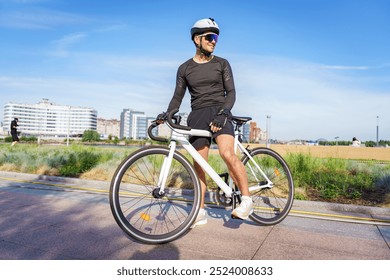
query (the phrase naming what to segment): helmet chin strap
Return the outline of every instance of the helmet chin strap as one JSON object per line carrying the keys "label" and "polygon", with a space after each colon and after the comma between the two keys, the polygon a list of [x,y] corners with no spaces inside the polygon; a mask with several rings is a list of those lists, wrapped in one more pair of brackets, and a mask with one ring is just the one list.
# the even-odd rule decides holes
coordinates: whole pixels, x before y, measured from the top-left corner
{"label": "helmet chin strap", "polygon": [[202,54],[206,56],[206,57],[210,57],[212,53],[207,51],[202,48],[200,50]]}

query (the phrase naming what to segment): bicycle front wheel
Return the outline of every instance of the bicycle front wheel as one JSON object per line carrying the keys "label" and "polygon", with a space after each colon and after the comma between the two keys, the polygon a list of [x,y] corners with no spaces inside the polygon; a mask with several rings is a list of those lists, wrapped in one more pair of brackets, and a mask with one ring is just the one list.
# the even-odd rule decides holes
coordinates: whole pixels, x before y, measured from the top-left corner
{"label": "bicycle front wheel", "polygon": [[139,150],[132,154],[120,164],[112,180],[110,188],[110,202],[111,210],[116,221],[123,231],[130,236],[144,243],[164,243],[169,242],[179,237],[187,231],[194,221],[199,210],[201,193],[199,181],[192,165],[182,154],[175,152],[171,163],[163,193],[158,183],[164,161],[168,157],[169,149],[162,146],[151,146]]}
{"label": "bicycle front wheel", "polygon": [[[256,148],[250,152],[251,158],[245,155],[242,160],[246,170],[248,178],[248,183],[254,205],[254,211],[250,218],[260,224],[265,225],[273,225],[282,221],[288,214],[292,206],[294,197],[294,185],[292,176],[289,168],[287,164],[281,156],[273,150],[266,148]],[[271,184],[267,181],[266,177],[273,183]]]}

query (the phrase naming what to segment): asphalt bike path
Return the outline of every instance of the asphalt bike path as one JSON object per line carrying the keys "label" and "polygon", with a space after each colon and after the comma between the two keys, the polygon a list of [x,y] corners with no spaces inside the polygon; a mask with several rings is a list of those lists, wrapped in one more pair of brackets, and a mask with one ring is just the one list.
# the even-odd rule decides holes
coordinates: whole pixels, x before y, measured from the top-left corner
{"label": "asphalt bike path", "polygon": [[148,260],[152,259],[171,260],[341,260],[390,260],[390,208],[385,208],[315,202],[295,201],[290,215],[280,224],[273,226],[261,226],[251,221],[234,220],[230,218],[230,209],[226,209],[216,204],[212,193],[208,194],[206,211],[208,215],[208,225],[196,227],[180,238],[170,243],[161,245],[150,245],[139,243],[126,236],[117,225],[111,213],[108,196],[109,182],[96,181],[5,172],[0,172],[0,260]]}

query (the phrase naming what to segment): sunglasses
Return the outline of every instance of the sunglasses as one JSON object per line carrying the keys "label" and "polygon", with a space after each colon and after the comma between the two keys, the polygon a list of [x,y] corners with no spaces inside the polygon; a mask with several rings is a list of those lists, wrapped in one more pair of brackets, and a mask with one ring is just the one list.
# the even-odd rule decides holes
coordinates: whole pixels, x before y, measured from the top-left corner
{"label": "sunglasses", "polygon": [[210,42],[215,41],[217,44],[218,40],[218,35],[216,34],[214,34],[210,33],[212,34],[200,35],[200,36],[205,38],[206,40]]}

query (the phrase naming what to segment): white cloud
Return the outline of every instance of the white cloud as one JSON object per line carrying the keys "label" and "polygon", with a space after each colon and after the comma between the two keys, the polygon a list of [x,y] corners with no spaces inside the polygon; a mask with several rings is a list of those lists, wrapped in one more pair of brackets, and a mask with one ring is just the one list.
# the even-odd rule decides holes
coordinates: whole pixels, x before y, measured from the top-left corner
{"label": "white cloud", "polygon": [[372,66],[360,66],[342,65],[319,65],[318,67],[320,68],[334,70],[355,70],[359,71],[370,70],[381,69],[390,67],[390,63],[386,63],[384,64]]}
{"label": "white cloud", "polygon": [[122,23],[120,24],[115,24],[107,25],[107,26],[96,29],[95,32],[99,33],[103,33],[116,31],[120,31],[125,30],[131,27],[127,24]]}
{"label": "white cloud", "polygon": [[[52,78],[8,77],[4,76],[0,78],[0,92],[8,93],[2,99],[3,104],[1,106],[8,102],[30,103],[35,104],[43,98],[47,98],[51,101],[58,104],[75,106],[92,107],[98,110],[99,116],[109,118],[119,118],[120,112],[125,108],[131,108],[143,111],[148,115],[155,116],[160,112],[166,109],[169,97],[172,95],[172,91],[167,87],[160,84],[153,84],[149,82],[142,82],[136,83],[132,82],[110,81],[81,81],[75,78]],[[0,107],[0,113],[2,114],[3,107]]]}
{"label": "white cloud", "polygon": [[[346,140],[355,136],[361,139],[373,140],[375,136],[376,115],[382,115],[382,129],[384,138],[390,139],[390,126],[385,120],[389,120],[388,107],[390,103],[390,90],[386,91],[375,90],[375,84],[362,84],[359,78],[352,75],[348,75],[348,71],[341,73],[334,69],[325,68],[321,65],[299,61],[253,57],[244,59],[240,57],[235,64],[234,70],[238,97],[234,110],[239,114],[251,115],[264,130],[266,115],[272,115],[272,133],[271,137],[286,140],[296,138],[310,139],[327,138],[331,141],[336,136]],[[349,67],[343,67],[345,71]]]}
{"label": "white cloud", "polygon": [[34,4],[38,3],[47,2],[51,0],[1,0],[0,3],[12,2],[18,4]]}
{"label": "white cloud", "polygon": [[[390,117],[388,108],[390,103],[390,91],[386,89],[376,90],[367,71],[366,80],[362,83],[359,77],[350,74],[348,70],[325,69],[322,65],[305,62],[277,58],[251,57],[237,57],[231,56],[230,60],[233,70],[237,92],[237,99],[233,112],[234,114],[251,116],[261,128],[265,129],[266,115],[271,115],[271,137],[283,140],[298,139],[308,139],[315,140],[321,138],[332,140],[337,136],[342,140],[349,140],[355,136],[362,140],[376,140],[376,116],[380,116],[380,139],[390,139]],[[151,117],[166,109],[174,90],[176,71],[181,62],[174,58],[129,57],[76,54],[67,59],[75,73],[66,73],[56,77],[0,77],[0,91],[13,101],[2,97],[3,102],[14,101],[36,103],[42,98],[48,98],[57,104],[93,107],[98,110],[99,116],[109,118],[119,118],[120,112],[125,108],[131,108],[143,111]],[[65,45],[74,43],[83,38],[82,34],[75,36],[64,37],[62,41]],[[181,107],[181,111],[190,111],[188,92]]]}
{"label": "white cloud", "polygon": [[90,19],[75,14],[44,9],[36,8],[21,8],[21,9],[9,12],[8,11],[0,12],[0,26],[22,29],[43,29],[50,30],[54,29],[59,26],[66,25],[74,25],[89,22]]}
{"label": "white cloud", "polygon": [[368,70],[371,68],[367,66],[352,66],[334,65],[324,65],[320,67],[324,68],[322,69],[340,70]]}
{"label": "white cloud", "polygon": [[58,40],[53,41],[52,44],[54,46],[54,50],[48,53],[52,56],[63,57],[64,57],[68,56],[69,50],[70,47],[75,44],[79,42],[86,37],[86,33],[79,32],[77,33],[69,34],[65,36]]}

